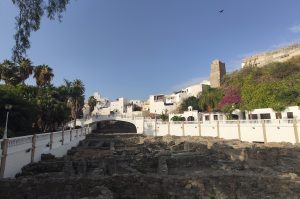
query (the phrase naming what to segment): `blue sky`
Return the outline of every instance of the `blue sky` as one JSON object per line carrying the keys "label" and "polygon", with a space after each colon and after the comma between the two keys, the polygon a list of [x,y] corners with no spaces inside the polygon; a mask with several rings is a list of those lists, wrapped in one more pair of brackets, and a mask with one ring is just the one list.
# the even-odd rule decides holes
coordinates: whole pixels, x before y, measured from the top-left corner
{"label": "blue sky", "polygon": [[[123,96],[132,99],[146,99],[151,94],[168,93],[187,85],[209,77],[209,69],[211,61],[216,58],[220,59],[226,63],[227,70],[231,71],[240,67],[240,61],[244,56],[294,42],[300,41],[300,16],[299,12],[300,0],[287,0],[281,1],[265,0],[146,0],[72,0],[61,23],[44,18],[40,30],[32,34],[31,41],[32,48],[27,53],[35,65],[46,64],[53,68],[55,73],[54,84],[58,85],[62,83],[64,78],[71,80],[77,78],[81,79],[85,83],[87,96],[91,95],[94,91],[98,91],[103,95],[111,99]],[[14,44],[13,36],[15,24],[14,18],[17,12],[10,0],[0,0],[0,61],[11,57],[11,50]],[[225,9],[223,15],[217,12],[221,9]]]}

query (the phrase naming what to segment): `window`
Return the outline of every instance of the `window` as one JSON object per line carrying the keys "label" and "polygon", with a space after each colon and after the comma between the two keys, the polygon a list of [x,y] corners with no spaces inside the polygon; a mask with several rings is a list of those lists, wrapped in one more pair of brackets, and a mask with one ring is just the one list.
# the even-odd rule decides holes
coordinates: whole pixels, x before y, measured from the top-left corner
{"label": "window", "polygon": [[282,114],[279,112],[278,112],[274,115],[276,115],[276,119],[282,119]]}
{"label": "window", "polygon": [[214,120],[218,120],[218,115],[214,115]]}
{"label": "window", "polygon": [[207,121],[211,120],[209,119],[209,115],[206,115],[205,118],[206,122]]}
{"label": "window", "polygon": [[268,113],[266,114],[260,114],[260,118],[263,119],[271,119],[271,115]]}
{"label": "window", "polygon": [[288,119],[292,119],[293,117],[293,112],[287,112],[287,117]]}
{"label": "window", "polygon": [[253,119],[258,119],[258,115],[256,114],[249,114],[249,118],[250,120]]}
{"label": "window", "polygon": [[187,119],[187,121],[194,121],[195,120],[193,116],[189,116]]}

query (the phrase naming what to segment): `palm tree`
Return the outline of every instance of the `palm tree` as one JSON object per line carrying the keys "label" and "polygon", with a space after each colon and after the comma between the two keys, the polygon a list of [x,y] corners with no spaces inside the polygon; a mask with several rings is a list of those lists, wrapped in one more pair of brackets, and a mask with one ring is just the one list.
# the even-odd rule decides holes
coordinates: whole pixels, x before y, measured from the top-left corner
{"label": "palm tree", "polygon": [[23,84],[24,84],[25,80],[29,78],[29,76],[33,73],[33,69],[34,67],[32,66],[32,62],[28,59],[22,58],[24,59],[20,60],[19,65],[19,70],[20,78]]}
{"label": "palm tree", "polygon": [[84,85],[82,81],[78,79],[76,79],[72,82],[65,80],[65,86],[69,97],[68,98],[68,106],[70,107],[71,111],[71,116],[74,121],[74,127],[76,127],[76,119],[78,118],[79,114],[83,107],[84,103],[84,95],[85,89]]}
{"label": "palm tree", "polygon": [[206,90],[201,93],[199,101],[199,106],[202,110],[210,112],[214,111],[217,107],[222,97],[222,94],[220,90],[214,88],[210,88]]}
{"label": "palm tree", "polygon": [[51,69],[48,65],[40,65],[34,68],[34,77],[36,80],[36,85],[40,87],[45,86],[50,84],[53,77],[54,77],[53,71],[52,67]]}
{"label": "palm tree", "polygon": [[2,80],[6,83],[4,84],[13,85],[15,85],[14,86],[20,83],[21,83],[21,79],[19,74],[19,70],[17,66],[12,62],[8,60],[3,60],[5,61],[1,64],[0,65],[0,80]]}

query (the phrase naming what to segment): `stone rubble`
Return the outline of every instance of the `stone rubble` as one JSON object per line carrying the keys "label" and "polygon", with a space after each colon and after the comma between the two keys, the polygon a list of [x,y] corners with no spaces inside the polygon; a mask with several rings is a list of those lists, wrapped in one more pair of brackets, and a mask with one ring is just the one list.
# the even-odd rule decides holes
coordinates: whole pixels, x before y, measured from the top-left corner
{"label": "stone rubble", "polygon": [[10,198],[23,199],[39,198],[43,199],[58,198],[90,199],[135,198],[179,199],[184,198],[235,198],[239,199],[270,198],[300,198],[300,146],[286,143],[255,144],[233,140],[226,140],[208,137],[177,137],[173,136],[155,137],[133,134],[115,135],[91,134],[76,147],[71,149],[64,158],[55,158],[49,154],[43,155],[40,162],[27,165],[23,168],[21,173],[17,175],[15,179],[0,179],[0,199]]}

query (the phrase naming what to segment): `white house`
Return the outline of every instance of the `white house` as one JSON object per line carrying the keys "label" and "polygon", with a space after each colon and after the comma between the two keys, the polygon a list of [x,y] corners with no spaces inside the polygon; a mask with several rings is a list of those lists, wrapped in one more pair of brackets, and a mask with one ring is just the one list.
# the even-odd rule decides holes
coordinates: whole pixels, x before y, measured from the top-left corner
{"label": "white house", "polygon": [[184,89],[181,90],[188,95],[187,96],[187,97],[191,97],[192,96],[197,97],[199,93],[203,92],[209,85],[210,87],[210,82],[207,80],[205,80],[200,83],[192,85]]}
{"label": "white house", "polygon": [[199,112],[200,121],[204,122],[202,123],[208,122],[215,121],[219,121],[226,120],[227,119],[225,114],[220,112],[213,112],[209,113],[201,112],[200,114]]}
{"label": "white house", "polygon": [[128,100],[122,97],[120,98],[118,98],[114,101],[110,102],[110,111],[114,113],[122,114],[126,112],[127,110]]}
{"label": "white house", "polygon": [[287,107],[284,111],[280,112],[277,112],[270,108],[254,109],[254,110],[250,112],[246,112],[246,119],[250,120],[257,119],[294,119],[292,118],[300,119],[300,107],[298,106],[289,106],[291,107]]}
{"label": "white house", "polygon": [[157,114],[168,113],[176,109],[176,103],[169,97],[171,96],[167,96],[160,94],[162,95],[151,95],[149,99],[149,108],[150,113]]}
{"label": "white house", "polygon": [[206,88],[210,85],[209,81],[205,80],[200,83],[192,85],[181,90],[168,95],[161,94],[159,95],[150,95],[149,100],[149,109],[150,113],[154,114],[169,113],[175,111],[184,99],[185,99],[192,96],[196,97]]}
{"label": "white house", "polygon": [[172,121],[172,118],[175,116],[180,117],[184,117],[185,119],[185,121],[200,121],[200,115],[198,111],[199,110],[193,110],[192,106],[189,106],[188,109],[188,111],[184,111],[184,113],[180,114],[176,114],[170,113],[169,116],[169,121]]}
{"label": "white house", "polygon": [[94,112],[93,110],[92,115],[97,115],[104,114],[110,111],[108,108],[109,106],[109,100],[103,97],[97,92],[95,92],[94,95],[93,95],[97,102],[95,107],[94,108]]}

